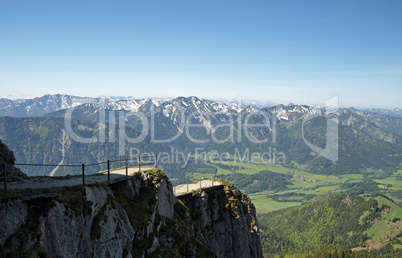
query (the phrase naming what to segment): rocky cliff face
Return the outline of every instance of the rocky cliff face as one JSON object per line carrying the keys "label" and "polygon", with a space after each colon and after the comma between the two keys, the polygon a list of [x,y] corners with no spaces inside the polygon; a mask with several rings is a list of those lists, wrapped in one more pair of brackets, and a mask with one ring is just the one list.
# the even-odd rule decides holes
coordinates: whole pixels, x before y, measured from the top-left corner
{"label": "rocky cliff face", "polygon": [[13,255],[26,256],[50,255],[58,257],[145,257],[152,254],[156,256],[189,257],[262,257],[261,247],[254,207],[248,197],[229,185],[206,192],[198,192],[177,198],[174,196],[172,186],[166,176],[158,170],[139,173],[127,180],[108,185],[102,184],[64,188],[3,192],[0,196],[0,253],[2,257]]}
{"label": "rocky cliff face", "polygon": [[189,210],[184,216],[180,214],[187,222],[188,226],[192,228],[197,233],[199,238],[205,242],[209,249],[219,257],[263,257],[262,253],[255,208],[248,196],[242,193],[231,184],[225,182],[223,187],[207,191],[200,191],[180,197],[179,198]]}

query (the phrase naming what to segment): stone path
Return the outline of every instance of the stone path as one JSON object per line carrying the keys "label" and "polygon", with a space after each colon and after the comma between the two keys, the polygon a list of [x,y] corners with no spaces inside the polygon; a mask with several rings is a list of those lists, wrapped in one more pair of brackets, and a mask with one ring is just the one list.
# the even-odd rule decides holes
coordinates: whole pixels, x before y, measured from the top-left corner
{"label": "stone path", "polygon": [[206,189],[204,188],[209,188],[217,186],[223,185],[221,182],[213,180],[214,179],[205,179],[196,183],[190,184],[185,184],[179,185],[174,187],[174,194],[177,196],[186,194],[192,192],[192,190],[197,190],[201,188]]}
{"label": "stone path", "polygon": [[[82,184],[82,176],[78,175],[73,176],[57,177],[29,177],[21,181],[7,182],[7,189],[14,189],[37,188],[46,188],[55,187],[72,186]],[[90,184],[96,182],[108,182],[108,178],[107,171],[100,171],[99,173],[85,176],[85,183]],[[114,182],[126,179],[126,168],[118,169],[111,170],[110,175],[110,182]],[[128,167],[128,175],[132,175],[134,173],[139,171],[139,167]],[[145,166],[141,167],[141,171],[144,171],[152,169],[152,167]],[[2,181],[0,188],[4,188],[4,184]]]}

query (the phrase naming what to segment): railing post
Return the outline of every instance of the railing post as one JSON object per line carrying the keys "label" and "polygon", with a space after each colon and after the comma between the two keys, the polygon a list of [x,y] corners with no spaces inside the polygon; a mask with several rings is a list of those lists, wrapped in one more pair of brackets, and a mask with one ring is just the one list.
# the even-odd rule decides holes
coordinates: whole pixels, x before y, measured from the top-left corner
{"label": "railing post", "polygon": [[82,178],[83,186],[85,186],[85,164],[82,164]]}
{"label": "railing post", "polygon": [[119,169],[121,166],[121,155],[119,155]]}
{"label": "railing post", "polygon": [[3,167],[4,179],[4,189],[7,189],[7,176],[6,165],[7,164],[3,163]]}
{"label": "railing post", "polygon": [[200,189],[202,189],[202,184],[201,186],[202,179],[200,179]]}
{"label": "railing post", "polygon": [[138,160],[139,172],[141,172],[141,157],[142,156],[138,155]]}
{"label": "railing post", "polygon": [[158,167],[157,166],[157,155],[155,155],[155,163],[154,168]]}
{"label": "railing post", "polygon": [[125,161],[126,171],[126,176],[128,176],[128,166],[127,162],[128,162],[126,157]]}
{"label": "railing post", "polygon": [[107,160],[108,175],[108,181],[110,181],[110,160]]}
{"label": "railing post", "polygon": [[187,182],[187,193],[189,191],[188,188],[188,180],[186,180]]}

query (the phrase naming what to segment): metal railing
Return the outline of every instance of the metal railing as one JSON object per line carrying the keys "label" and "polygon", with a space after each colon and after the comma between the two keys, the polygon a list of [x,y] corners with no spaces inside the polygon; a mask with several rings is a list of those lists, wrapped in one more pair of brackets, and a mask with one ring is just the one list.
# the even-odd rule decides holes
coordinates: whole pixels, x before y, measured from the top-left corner
{"label": "metal railing", "polygon": [[[174,193],[175,195],[177,194],[176,189],[176,187],[182,185],[186,185],[186,192],[184,193],[189,193],[189,185],[193,185],[199,182],[199,188],[197,189],[203,189],[202,185],[202,181],[205,180],[210,180],[212,181],[212,185],[209,187],[214,187],[215,185],[214,186],[215,181],[219,181],[219,179],[220,179],[216,173],[214,173],[214,175],[210,177],[205,177],[205,173],[204,171],[204,176],[198,180],[194,180],[194,176],[193,175],[190,181],[190,179],[186,179],[184,184],[173,184]],[[223,174],[221,175],[220,176],[223,183],[224,180],[224,174]],[[208,189],[208,186],[207,187]]]}
{"label": "metal railing", "polygon": [[[85,170],[89,167],[102,165],[107,164],[107,170],[103,171],[99,171],[94,174],[102,174],[107,172],[107,179],[110,183],[110,175],[111,171],[116,170],[125,169],[126,176],[128,176],[128,168],[136,166],[128,166],[128,158],[122,159],[123,155],[119,155],[119,160],[109,160],[102,162],[87,164],[37,164],[21,163],[17,163],[13,164],[4,162],[1,167],[2,169],[4,184],[4,189],[7,189],[7,164],[15,166],[30,166],[53,167],[81,167],[82,184],[85,185],[85,176],[86,178]],[[146,162],[141,160],[141,155],[138,155],[136,163],[138,164],[138,171],[141,172],[142,166],[147,165],[152,165],[155,169],[157,166],[157,155],[148,155],[150,161]],[[120,165],[116,168],[111,169],[111,163],[117,163]],[[130,158],[130,163],[134,162]],[[121,166],[122,162],[124,162],[124,166]],[[154,158],[152,162],[151,160],[152,156]],[[52,177],[51,175],[46,177]]]}

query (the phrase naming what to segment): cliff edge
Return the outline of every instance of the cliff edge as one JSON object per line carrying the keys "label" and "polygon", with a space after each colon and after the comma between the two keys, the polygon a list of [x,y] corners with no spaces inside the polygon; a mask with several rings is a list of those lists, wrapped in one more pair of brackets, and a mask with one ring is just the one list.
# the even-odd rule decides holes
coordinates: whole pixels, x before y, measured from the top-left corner
{"label": "cliff edge", "polygon": [[151,255],[155,257],[262,257],[262,252],[254,206],[246,195],[237,190],[234,186],[227,183],[221,187],[208,190],[197,191],[177,197],[173,193],[172,184],[163,172],[156,169],[136,174],[126,180],[110,184],[96,184],[60,188],[15,190],[11,191],[0,191],[0,253],[1,257],[16,256],[36,256],[40,255],[86,257],[146,257]]}

